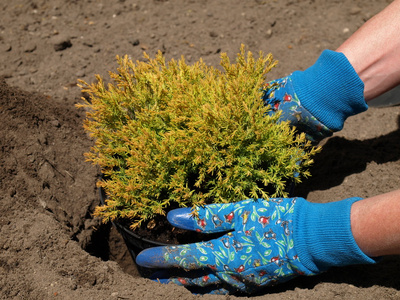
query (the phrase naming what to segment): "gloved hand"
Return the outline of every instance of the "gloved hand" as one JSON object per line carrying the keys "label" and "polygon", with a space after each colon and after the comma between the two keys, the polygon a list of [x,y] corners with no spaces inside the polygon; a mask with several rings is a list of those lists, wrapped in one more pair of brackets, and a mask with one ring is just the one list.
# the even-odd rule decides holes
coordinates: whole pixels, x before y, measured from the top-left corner
{"label": "gloved hand", "polygon": [[264,92],[263,99],[266,105],[270,105],[272,109],[271,113],[278,111],[282,111],[281,120],[287,120],[301,132],[304,132],[309,140],[317,142],[326,137],[331,136],[333,132],[341,130],[347,117],[366,111],[368,107],[364,99],[364,84],[344,54],[329,50],[324,50],[321,55],[314,65],[304,71],[297,71],[286,77],[269,82],[264,87]]}
{"label": "gloved hand", "polygon": [[324,204],[311,203],[302,198],[278,198],[267,200],[249,200],[228,204],[213,204],[197,209],[197,217],[193,217],[189,208],[182,208],[171,211],[168,215],[169,222],[176,227],[208,233],[227,232],[222,237],[210,241],[184,245],[157,247],[144,250],[137,257],[136,261],[138,265],[149,268],[165,268],[178,267],[187,271],[172,277],[173,272],[162,272],[156,277],[162,282],[172,282],[189,287],[203,287],[205,292],[214,293],[232,293],[237,292],[252,293],[264,287],[284,282],[299,275],[314,275],[331,267],[359,263],[374,263],[372,259],[368,257],[358,248],[351,233],[350,220],[350,210],[352,203],[361,198],[352,198],[342,201]]}

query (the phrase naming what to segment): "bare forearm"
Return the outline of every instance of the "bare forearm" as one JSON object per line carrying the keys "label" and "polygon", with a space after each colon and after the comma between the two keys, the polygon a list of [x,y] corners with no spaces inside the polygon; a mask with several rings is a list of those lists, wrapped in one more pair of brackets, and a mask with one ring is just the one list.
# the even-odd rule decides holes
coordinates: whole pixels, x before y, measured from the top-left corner
{"label": "bare forearm", "polygon": [[391,192],[359,201],[353,204],[351,211],[351,222],[352,232],[356,242],[362,251],[371,257],[375,257],[385,255],[396,255],[400,254],[400,190]]}
{"label": "bare forearm", "polygon": [[365,85],[364,95],[366,102],[389,90],[400,83],[400,7],[400,0],[395,0],[386,8],[368,21],[336,50],[345,54]]}

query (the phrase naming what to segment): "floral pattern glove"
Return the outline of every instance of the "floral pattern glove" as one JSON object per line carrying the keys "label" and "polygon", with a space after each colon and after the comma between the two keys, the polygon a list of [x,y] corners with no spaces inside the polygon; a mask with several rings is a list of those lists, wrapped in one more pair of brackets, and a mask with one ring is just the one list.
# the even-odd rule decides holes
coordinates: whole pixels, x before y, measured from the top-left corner
{"label": "floral pattern glove", "polygon": [[[137,264],[145,267],[156,268],[180,267],[187,271],[199,270],[195,272],[189,272],[177,277],[169,278],[166,282],[172,282],[189,287],[205,287],[207,292],[218,293],[230,293],[238,291],[248,293],[254,292],[262,288],[286,281],[299,275],[314,275],[311,271],[302,265],[296,252],[293,237],[293,213],[296,207],[296,198],[272,198],[268,200],[245,200],[240,202],[227,204],[212,204],[197,209],[197,217],[193,217],[189,208],[176,209],[170,212],[167,218],[174,226],[206,233],[228,232],[220,238],[205,242],[184,245],[157,247],[144,250],[137,256]],[[167,278],[172,274],[168,271]]]}
{"label": "floral pattern glove", "polygon": [[364,84],[344,54],[329,50],[324,50],[318,59],[315,64],[303,71],[296,71],[286,77],[265,84],[264,89],[263,99],[266,105],[270,105],[272,109],[270,113],[281,111],[281,120],[287,120],[301,132],[304,132],[311,141],[317,142],[343,128],[345,120],[349,117],[367,110],[368,107],[364,99]]}

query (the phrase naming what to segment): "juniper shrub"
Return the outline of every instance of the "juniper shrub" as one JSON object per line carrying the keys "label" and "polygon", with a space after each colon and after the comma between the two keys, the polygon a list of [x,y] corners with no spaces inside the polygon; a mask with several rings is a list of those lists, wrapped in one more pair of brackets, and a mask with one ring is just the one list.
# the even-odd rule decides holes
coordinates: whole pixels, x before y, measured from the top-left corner
{"label": "juniper shrub", "polygon": [[212,203],[228,203],[250,198],[287,197],[287,182],[300,182],[302,177],[310,176],[308,168],[312,162],[312,156],[320,150],[312,146],[303,134],[299,134],[286,122],[278,122],[280,113],[268,115],[269,108],[261,100],[261,89],[268,73],[276,64],[271,54],[265,55],[260,51],[258,60],[242,46],[234,64],[224,52],[221,56],[221,69],[206,65],[201,59],[190,66],[183,59],[167,61],[160,51],[154,59],[144,54],[146,61],[133,61],[126,57],[117,57],[119,67],[116,72],[110,72],[110,83],[106,84],[100,76],[96,76],[96,82],[91,84],[81,81],[82,91],[89,94],[89,100],[79,106],[87,109],[84,127],[94,139],[94,145],[86,155],[88,160],[99,166],[106,179],[98,182],[108,195],[105,205],[96,208],[95,215],[100,216],[105,222],[119,218],[130,220],[132,229],[158,215],[164,215],[170,207],[194,207]]}

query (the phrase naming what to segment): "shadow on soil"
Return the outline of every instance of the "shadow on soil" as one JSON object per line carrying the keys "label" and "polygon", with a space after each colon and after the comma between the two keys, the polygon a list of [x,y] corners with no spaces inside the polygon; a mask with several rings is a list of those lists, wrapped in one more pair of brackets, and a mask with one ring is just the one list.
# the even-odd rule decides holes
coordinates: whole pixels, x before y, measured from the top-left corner
{"label": "shadow on soil", "polygon": [[396,256],[390,256],[383,259],[378,264],[372,265],[359,265],[337,268],[333,268],[326,272],[316,276],[304,277],[299,277],[283,284],[268,288],[263,294],[267,294],[282,293],[289,290],[295,290],[296,288],[305,289],[313,289],[318,285],[322,283],[349,284],[361,288],[367,288],[375,286],[382,286],[395,289],[400,290],[400,282],[397,277],[398,271],[400,268],[400,257]]}
{"label": "shadow on soil", "polygon": [[324,144],[321,152],[315,156],[313,165],[310,170],[312,176],[306,180],[300,185],[296,187],[296,196],[307,198],[307,194],[312,191],[319,190],[326,190],[341,184],[347,176],[364,171],[368,163],[373,162],[380,164],[397,161],[400,159],[400,116],[398,119],[398,129],[386,135],[371,139],[363,140],[348,140],[342,137],[334,137],[330,139]]}

